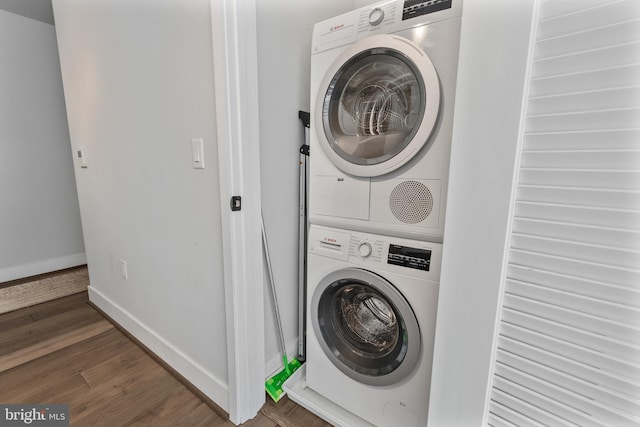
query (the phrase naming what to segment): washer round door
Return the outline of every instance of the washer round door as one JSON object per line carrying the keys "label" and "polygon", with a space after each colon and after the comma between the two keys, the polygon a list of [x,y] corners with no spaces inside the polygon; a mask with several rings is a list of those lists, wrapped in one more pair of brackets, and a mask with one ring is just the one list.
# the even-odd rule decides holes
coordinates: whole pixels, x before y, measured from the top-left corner
{"label": "washer round door", "polygon": [[428,141],[435,126],[440,106],[440,87],[436,70],[428,56],[416,44],[402,37],[390,35],[377,35],[362,39],[345,50],[329,68],[321,85],[317,99],[315,120],[314,124],[322,149],[336,167],[349,174],[364,177],[380,176],[397,169],[413,158]]}
{"label": "washer round door", "polygon": [[369,271],[356,268],[346,268],[327,275],[319,284],[313,294],[311,312],[313,327],[317,338],[325,354],[338,369],[351,378],[365,384],[377,386],[393,385],[411,374],[418,363],[422,345],[418,323],[414,313],[406,299],[390,282],[378,275]]}

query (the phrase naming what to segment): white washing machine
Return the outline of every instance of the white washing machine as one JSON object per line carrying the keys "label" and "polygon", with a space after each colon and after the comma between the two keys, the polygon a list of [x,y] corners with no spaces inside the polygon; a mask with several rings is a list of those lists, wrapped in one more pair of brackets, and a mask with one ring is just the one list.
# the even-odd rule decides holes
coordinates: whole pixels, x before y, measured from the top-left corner
{"label": "white washing machine", "polygon": [[[312,225],[309,232],[308,279],[306,387],[371,424],[381,427],[426,427],[427,418],[441,258],[441,244]],[[340,425],[353,425],[345,421]]]}
{"label": "white washing machine", "polygon": [[309,215],[310,223],[423,240],[441,242],[443,235],[462,7],[461,0],[392,0],[365,7],[315,25],[312,39],[311,80],[310,190]]}

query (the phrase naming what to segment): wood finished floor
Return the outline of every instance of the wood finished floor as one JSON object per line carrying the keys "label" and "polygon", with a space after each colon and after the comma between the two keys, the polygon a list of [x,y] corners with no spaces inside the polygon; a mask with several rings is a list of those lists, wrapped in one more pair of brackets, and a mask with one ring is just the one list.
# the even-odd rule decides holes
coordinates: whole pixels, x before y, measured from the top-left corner
{"label": "wood finished floor", "polygon": [[[195,426],[233,427],[232,423],[224,419],[88,304],[87,292],[78,294],[0,315],[0,403],[65,403],[70,405],[71,426],[183,426],[188,427]],[[242,425],[254,427],[326,427],[330,425],[285,397],[277,404],[268,399],[258,416]]]}

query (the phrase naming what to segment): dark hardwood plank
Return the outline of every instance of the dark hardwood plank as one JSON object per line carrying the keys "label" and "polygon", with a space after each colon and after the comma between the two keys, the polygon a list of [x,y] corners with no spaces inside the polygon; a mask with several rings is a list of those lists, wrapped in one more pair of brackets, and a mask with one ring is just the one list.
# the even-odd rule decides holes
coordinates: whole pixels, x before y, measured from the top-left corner
{"label": "dark hardwood plank", "polygon": [[279,427],[297,427],[301,426],[308,427],[331,427],[331,425],[322,419],[311,413],[294,402],[286,396],[276,403],[269,399],[261,410],[262,414],[276,423]]}
{"label": "dark hardwood plank", "polygon": [[83,292],[67,297],[58,299],[48,302],[13,311],[6,313],[0,314],[0,332],[18,326],[24,323],[28,323],[50,315],[63,313],[72,307],[76,308],[88,302],[88,297],[87,292]]}
{"label": "dark hardwood plank", "polygon": [[57,382],[69,376],[80,375],[81,371],[111,358],[113,354],[122,351],[124,347],[134,345],[114,328],[110,331],[42,357],[0,374],[0,401],[7,403],[45,403],[38,401],[30,401],[32,392],[49,385],[54,389]]}
{"label": "dark hardwood plank", "polygon": [[260,413],[255,418],[243,424],[243,426],[252,427],[281,427],[275,421],[267,417]]}
{"label": "dark hardwood plank", "polygon": [[29,313],[34,320],[35,321],[40,320],[63,313],[71,309],[90,305],[87,291],[76,294],[55,300],[35,306],[33,306],[20,310]]}
{"label": "dark hardwood plank", "polygon": [[139,427],[172,426],[182,427],[203,426],[230,427],[234,425],[227,421],[206,405],[185,387],[182,387],[166,398],[161,401],[155,406],[145,413],[132,420],[129,425]]}
{"label": "dark hardwood plank", "polygon": [[10,316],[0,315],[0,331],[4,331],[16,328],[34,322],[33,318],[27,313],[22,313],[22,309],[17,311],[8,313]]}
{"label": "dark hardwood plank", "polygon": [[77,425],[88,426],[124,426],[141,414],[147,412],[163,399],[167,397],[177,388],[182,386],[177,380],[166,371],[157,366],[158,370],[145,366],[141,371],[137,373],[135,378],[118,378],[92,390],[94,398],[85,402],[82,411],[71,411],[71,418]]}
{"label": "dark hardwood plank", "polygon": [[36,359],[89,338],[100,334],[108,330],[113,328],[113,325],[105,319],[102,319],[84,326],[80,326],[72,330],[57,334],[29,345],[20,347],[12,352],[0,356],[0,372],[2,372]]}
{"label": "dark hardwood plank", "polygon": [[84,305],[59,314],[26,324],[18,327],[0,331],[0,355],[8,354],[20,349],[25,348],[40,342],[62,335],[93,323],[106,321],[105,319],[88,305]]}
{"label": "dark hardwood plank", "polygon": [[203,402],[193,411],[185,416],[184,421],[179,424],[184,427],[235,427],[232,423],[222,418]]}

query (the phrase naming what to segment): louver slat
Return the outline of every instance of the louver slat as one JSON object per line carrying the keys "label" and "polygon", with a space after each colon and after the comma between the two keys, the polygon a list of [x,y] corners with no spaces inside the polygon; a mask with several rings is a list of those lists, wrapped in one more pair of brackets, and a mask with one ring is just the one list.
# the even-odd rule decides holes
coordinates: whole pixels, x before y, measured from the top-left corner
{"label": "louver slat", "polygon": [[[592,418],[609,420],[614,426],[628,426],[640,424],[640,418],[617,408],[624,404],[624,399],[614,399],[603,390],[591,387],[597,391],[587,389],[588,384],[575,382],[570,384],[566,376],[556,373],[552,378],[555,382],[549,382],[542,378],[545,374],[543,367],[530,367],[537,375],[532,375],[499,362],[496,365],[495,376],[504,377],[532,392],[558,402],[577,411],[587,413]],[[580,393],[575,392],[565,386],[576,386]],[[591,420],[585,424],[599,425]],[[525,361],[520,360],[524,366]],[[607,397],[603,399],[603,395]]]}
{"label": "louver slat", "polygon": [[508,279],[505,292],[525,299],[529,299],[579,312],[585,312],[597,317],[622,324],[629,324],[633,326],[637,329],[640,325],[640,309],[628,303],[612,303],[602,299],[589,297],[570,292],[555,289],[551,287],[544,286],[511,279]]}
{"label": "louver slat", "polygon": [[610,89],[613,81],[617,87],[632,87],[640,85],[640,64],[630,64],[628,65],[615,66],[602,69],[591,70],[574,73],[563,74],[540,77],[532,81],[532,85],[530,93],[530,97],[552,96],[567,93],[573,93],[593,91]]}
{"label": "louver slat", "polygon": [[555,273],[546,270],[536,269],[524,266],[512,265],[508,265],[507,278],[533,284],[539,284],[554,289],[562,291],[572,292],[578,295],[595,298],[613,303],[632,305],[634,307],[640,307],[640,289],[631,287],[625,287],[617,286],[607,282],[601,282],[589,279]]}
{"label": "louver slat", "polygon": [[528,426],[543,427],[544,425],[536,422],[530,418],[528,418],[521,414],[493,400],[490,407],[489,422],[489,426],[505,426],[510,427],[527,425]]}
{"label": "louver slat", "polygon": [[[638,374],[637,366],[640,360],[640,349],[637,345],[568,325],[561,324],[532,315],[505,308],[503,314],[501,333],[516,340],[520,340],[520,336],[527,339],[522,341],[535,347],[558,352],[570,359],[580,361],[588,364],[593,352],[600,353],[596,362],[604,367],[606,371],[615,372],[620,375],[631,374]],[[638,377],[634,377],[637,382]]]}
{"label": "louver slat", "polygon": [[640,331],[637,324],[625,322],[619,322],[596,316],[590,313],[564,308],[557,305],[522,297],[521,296],[505,293],[504,298],[503,307],[531,315],[580,329],[588,330],[601,335],[618,340],[630,342],[635,345],[640,345]]}
{"label": "louver slat", "polygon": [[[499,349],[496,360],[501,363],[539,377],[571,391],[580,390],[580,394],[593,400],[602,402],[631,414],[638,414],[640,410],[640,404],[632,398],[640,391],[640,385],[625,375],[631,369],[637,373],[638,368],[626,366],[627,371],[623,374],[614,372],[616,365],[621,363],[612,358],[608,360],[598,360],[597,354],[583,354],[584,350],[578,347],[562,349],[568,354],[564,355],[556,353],[555,349],[543,349],[520,342],[506,336],[501,336],[498,345]],[[607,370],[597,369],[582,360],[603,362]],[[536,355],[535,359],[530,355]]]}
{"label": "louver slat", "polygon": [[[494,379],[494,388],[496,391],[496,400],[510,407],[515,408],[527,416],[550,426],[565,425],[588,427],[601,427],[601,425],[593,421],[589,414],[577,410],[562,402],[556,400],[544,394],[523,386],[512,380],[495,374]],[[563,423],[559,420],[570,420]]]}

